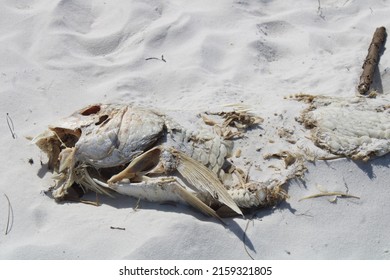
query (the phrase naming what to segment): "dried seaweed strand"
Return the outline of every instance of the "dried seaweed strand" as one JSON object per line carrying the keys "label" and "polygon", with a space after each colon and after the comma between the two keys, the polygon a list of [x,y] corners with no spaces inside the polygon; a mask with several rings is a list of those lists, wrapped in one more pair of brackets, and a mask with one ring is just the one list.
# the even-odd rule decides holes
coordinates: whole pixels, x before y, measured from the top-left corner
{"label": "dried seaweed strand", "polygon": [[134,212],[137,212],[139,210],[140,206],[140,204],[141,198],[139,198],[136,203],[135,207],[133,207]]}
{"label": "dried seaweed strand", "polygon": [[12,120],[10,116],[9,117],[9,113],[6,113],[6,118],[7,124],[10,130],[11,134],[14,140],[15,138],[16,140],[16,135],[14,131],[14,125]]}
{"label": "dried seaweed strand", "polygon": [[250,254],[246,246],[246,238],[247,234],[246,234],[249,224],[249,222],[254,221],[251,219],[249,220],[248,221],[246,225],[245,230],[243,234],[243,241],[244,249],[247,255],[253,260],[254,260],[254,259]]}
{"label": "dried seaweed strand", "polygon": [[345,193],[339,192],[321,192],[321,193],[308,196],[304,197],[297,201],[299,201],[299,202],[306,199],[316,198],[318,197],[329,196],[346,197],[360,199],[360,197],[359,197]]}
{"label": "dried seaweed strand", "polygon": [[7,223],[6,227],[5,234],[6,235],[10,232],[13,224],[13,219],[14,215],[13,214],[13,210],[9,197],[4,193],[3,193],[6,198],[8,202],[8,208]]}

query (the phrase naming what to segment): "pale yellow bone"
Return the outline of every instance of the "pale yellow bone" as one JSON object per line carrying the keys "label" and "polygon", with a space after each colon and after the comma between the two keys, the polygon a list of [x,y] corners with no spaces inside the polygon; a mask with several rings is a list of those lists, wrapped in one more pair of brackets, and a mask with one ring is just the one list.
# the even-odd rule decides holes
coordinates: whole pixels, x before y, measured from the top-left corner
{"label": "pale yellow bone", "polygon": [[114,185],[110,185],[93,178],[94,182],[105,188],[111,189],[121,194],[141,198],[141,195],[145,200],[153,201],[166,202],[166,200],[173,201],[183,201],[206,214],[216,218],[225,224],[214,210],[206,204],[193,193],[184,187],[173,177],[167,177],[151,178],[144,176],[142,182],[134,183],[130,182],[126,183],[121,182]]}
{"label": "pale yellow bone", "polygon": [[81,167],[77,169],[77,170],[75,178],[75,182],[81,185],[86,187],[91,190],[97,193],[104,194],[108,196],[113,197],[113,195],[106,189],[97,184],[90,174],[89,173],[86,167]]}
{"label": "pale yellow bone", "polygon": [[[172,148],[167,151],[168,151],[177,158],[180,159],[177,170],[193,187],[201,191],[205,191],[211,194],[213,198],[228,206],[229,207],[238,214],[243,215],[240,209],[233,200],[223,185],[212,171],[199,162],[193,159],[184,153]],[[131,179],[139,175],[145,174],[151,171],[154,172],[161,169],[160,160],[160,155],[162,151],[163,147],[156,147],[142,154],[134,159],[125,170],[113,176],[108,180],[108,184],[111,185],[124,179]]]}
{"label": "pale yellow bone", "polygon": [[201,116],[203,120],[206,125],[213,126],[217,124],[217,122],[216,121],[211,119],[207,117],[205,116],[207,115],[202,114]]}
{"label": "pale yellow bone", "polygon": [[112,176],[108,181],[109,185],[120,181],[124,179],[131,179],[143,173],[146,173],[158,165],[160,159],[161,147],[156,147],[150,150],[149,150],[135,158],[124,170],[117,174]]}
{"label": "pale yellow bone", "polygon": [[66,169],[68,169],[75,165],[75,156],[76,148],[67,148],[63,150],[62,150],[59,156],[59,163],[60,161],[59,168],[59,173],[63,172]]}
{"label": "pale yellow bone", "polygon": [[51,130],[45,130],[44,132],[36,136],[32,139],[31,138],[31,143],[37,145],[41,148],[41,146],[43,142],[47,142],[47,138],[48,139],[52,138],[56,136],[55,133]]}
{"label": "pale yellow bone", "polygon": [[329,196],[344,197],[351,198],[360,199],[360,197],[356,196],[341,192],[321,192],[321,193],[308,196],[302,198],[298,200],[299,202],[306,199],[316,198],[318,197]]}

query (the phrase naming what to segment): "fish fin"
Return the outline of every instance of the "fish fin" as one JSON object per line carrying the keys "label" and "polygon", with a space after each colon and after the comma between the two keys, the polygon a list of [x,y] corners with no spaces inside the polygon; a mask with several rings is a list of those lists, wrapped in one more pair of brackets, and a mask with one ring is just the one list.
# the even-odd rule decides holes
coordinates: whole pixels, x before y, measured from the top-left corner
{"label": "fish fin", "polygon": [[217,175],[210,170],[205,166],[199,162],[193,159],[184,153],[173,149],[170,151],[180,159],[179,163],[177,167],[178,172],[195,188],[202,191],[206,191],[212,195],[212,197],[224,204],[230,208],[235,212],[243,216],[243,214],[241,210],[234,201],[223,185],[218,178]]}

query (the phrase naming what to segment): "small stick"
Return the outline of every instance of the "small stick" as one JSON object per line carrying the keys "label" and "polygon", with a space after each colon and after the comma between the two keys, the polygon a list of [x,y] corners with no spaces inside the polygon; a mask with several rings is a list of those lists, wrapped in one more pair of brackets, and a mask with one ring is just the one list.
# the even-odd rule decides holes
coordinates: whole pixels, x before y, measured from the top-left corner
{"label": "small stick", "polygon": [[299,202],[303,200],[308,199],[320,197],[327,196],[331,196],[346,197],[359,199],[361,198],[353,195],[350,195],[346,193],[338,192],[324,192],[322,193],[316,194],[304,197],[297,201]]}
{"label": "small stick", "polygon": [[387,36],[385,27],[380,27],[376,29],[376,30],[373,36],[372,41],[369,47],[367,56],[362,67],[363,69],[362,75],[360,77],[360,81],[357,89],[360,94],[365,95],[368,91],[373,81],[373,76],[376,68],[378,64],[380,55],[380,51],[386,40],[386,36]]}
{"label": "small stick", "polygon": [[8,215],[6,228],[5,233],[6,236],[10,231],[12,227],[13,223],[13,209],[8,196],[4,193],[3,193],[6,198],[8,202]]}
{"label": "small stick", "polygon": [[9,113],[6,113],[6,116],[7,124],[10,130],[11,134],[14,140],[15,138],[16,140],[16,135],[14,131],[14,125],[12,120],[10,116],[9,117]]}
{"label": "small stick", "polygon": [[116,227],[110,226],[110,229],[123,230],[123,231],[126,230],[125,228],[121,227]]}
{"label": "small stick", "polygon": [[160,60],[164,62],[166,62],[166,61],[163,55],[162,54],[161,58],[153,57],[146,58],[145,60]]}

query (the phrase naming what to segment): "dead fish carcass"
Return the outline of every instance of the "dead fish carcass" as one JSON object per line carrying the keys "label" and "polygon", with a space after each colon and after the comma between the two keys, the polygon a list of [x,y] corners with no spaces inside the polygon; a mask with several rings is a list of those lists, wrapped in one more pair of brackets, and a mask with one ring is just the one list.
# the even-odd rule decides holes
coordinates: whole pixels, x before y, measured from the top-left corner
{"label": "dead fish carcass", "polygon": [[57,200],[67,200],[72,194],[73,186],[79,186],[85,191],[89,190],[109,195],[115,192],[146,200],[158,202],[170,201],[187,203],[207,214],[218,217],[218,209],[227,209],[241,215],[244,208],[254,208],[273,205],[286,198],[286,194],[279,185],[273,186],[245,180],[241,178],[232,180],[235,168],[227,159],[233,146],[231,142],[216,134],[198,134],[188,131],[164,114],[151,109],[117,104],[95,104],[79,110],[56,125],[52,125],[45,131],[32,140],[49,158],[48,166],[55,171],[55,186],[51,189],[53,197]]}

